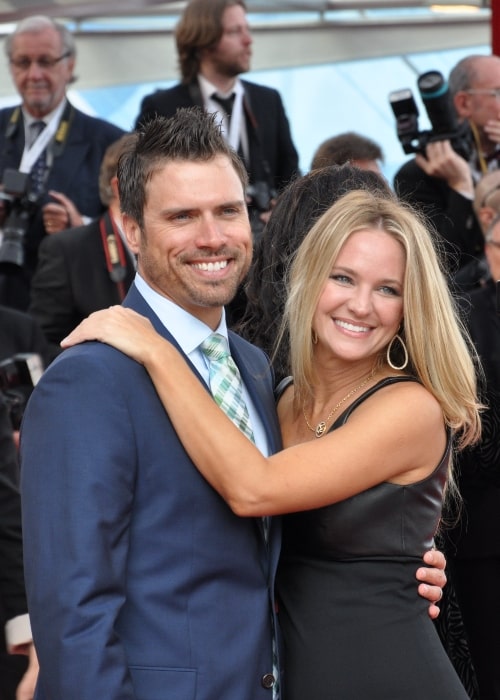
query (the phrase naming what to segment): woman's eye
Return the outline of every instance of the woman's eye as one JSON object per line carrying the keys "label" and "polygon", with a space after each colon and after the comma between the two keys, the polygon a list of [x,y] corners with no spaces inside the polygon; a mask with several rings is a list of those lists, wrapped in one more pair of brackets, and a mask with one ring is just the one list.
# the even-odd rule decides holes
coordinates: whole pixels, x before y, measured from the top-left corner
{"label": "woman's eye", "polygon": [[398,290],[393,287],[385,285],[379,288],[385,294],[393,296],[398,296],[400,295],[398,291]]}
{"label": "woman's eye", "polygon": [[351,278],[346,275],[342,274],[334,274],[330,276],[330,279],[345,284],[347,284],[351,282]]}

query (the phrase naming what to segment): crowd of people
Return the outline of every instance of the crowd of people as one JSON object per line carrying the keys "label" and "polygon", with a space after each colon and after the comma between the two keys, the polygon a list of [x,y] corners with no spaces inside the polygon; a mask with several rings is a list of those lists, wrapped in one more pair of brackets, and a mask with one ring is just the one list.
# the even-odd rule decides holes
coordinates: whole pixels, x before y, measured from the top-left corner
{"label": "crowd of people", "polygon": [[66,96],[77,61],[75,39],[65,26],[43,15],[22,19],[5,41],[5,51],[20,103],[0,111],[0,436],[0,622],[7,632],[0,642],[0,700],[165,697],[207,700],[320,700],[399,697],[462,700],[500,700],[497,587],[500,582],[497,509],[500,499],[500,307],[500,57],[468,56],[449,73],[449,93],[467,152],[448,139],[432,138],[387,182],[382,175],[383,150],[373,138],[354,131],[335,134],[318,145],[308,173],[302,174],[280,92],[240,77],[251,68],[252,36],[244,0],[189,0],[175,30],[180,83],[144,97],[130,133],[78,110]]}

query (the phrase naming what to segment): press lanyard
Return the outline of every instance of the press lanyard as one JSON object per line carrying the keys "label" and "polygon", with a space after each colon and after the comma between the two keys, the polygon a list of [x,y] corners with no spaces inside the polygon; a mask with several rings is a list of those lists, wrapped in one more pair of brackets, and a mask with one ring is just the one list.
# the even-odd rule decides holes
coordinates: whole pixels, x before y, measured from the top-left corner
{"label": "press lanyard", "polygon": [[26,173],[30,173],[34,164],[52,139],[57,131],[58,125],[58,115],[54,115],[53,117],[38,136],[33,144],[28,148],[25,147],[19,168],[19,171]]}

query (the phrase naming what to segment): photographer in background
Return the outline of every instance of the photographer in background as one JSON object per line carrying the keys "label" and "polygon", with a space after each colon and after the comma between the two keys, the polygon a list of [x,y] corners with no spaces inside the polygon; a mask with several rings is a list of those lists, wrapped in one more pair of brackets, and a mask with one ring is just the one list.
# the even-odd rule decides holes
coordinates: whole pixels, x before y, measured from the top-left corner
{"label": "photographer in background", "polygon": [[458,154],[447,139],[431,141],[425,146],[425,152],[416,154],[415,158],[405,163],[395,175],[394,186],[399,196],[424,212],[428,217],[445,243],[449,273],[451,277],[472,259],[482,254],[484,244],[480,226],[473,208],[474,186],[482,175],[499,167],[500,121],[500,57],[492,56],[473,55],[461,60],[452,70],[449,77],[449,92],[460,123],[467,122],[470,128],[470,156],[466,159]]}
{"label": "photographer in background", "polygon": [[[158,90],[144,98],[137,120],[137,126],[156,115],[170,117],[181,107],[199,106],[219,114],[223,133],[229,143],[243,157],[249,176],[249,212],[254,240],[259,239],[277,193],[298,174],[298,155],[292,140],[288,121],[280,95],[276,90],[240,79],[239,75],[250,70],[252,35],[246,16],[246,6],[244,0],[189,0],[176,29],[176,39],[182,82],[167,90]],[[243,312],[246,301],[241,289],[228,309],[230,325],[234,325]]]}
{"label": "photographer in background", "polygon": [[[104,121],[87,115],[74,108],[66,98],[66,88],[73,81],[76,51],[73,36],[65,27],[44,16],[34,16],[21,21],[5,41],[5,51],[9,62],[11,77],[22,100],[22,105],[0,110],[0,179],[3,191],[0,201],[0,225],[3,229],[3,239],[0,245],[0,303],[24,310],[28,308],[31,277],[36,266],[38,245],[45,235],[84,223],[84,219],[98,217],[103,209],[98,192],[98,173],[105,149],[124,133],[121,129]],[[19,191],[23,174],[25,181],[24,191]]]}

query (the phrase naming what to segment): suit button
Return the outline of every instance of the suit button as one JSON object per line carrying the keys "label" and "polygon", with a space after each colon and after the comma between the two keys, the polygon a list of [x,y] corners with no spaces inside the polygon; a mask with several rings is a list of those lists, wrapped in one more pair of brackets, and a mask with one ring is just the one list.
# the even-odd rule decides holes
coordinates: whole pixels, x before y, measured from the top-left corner
{"label": "suit button", "polygon": [[266,673],[262,678],[261,683],[264,688],[269,689],[273,688],[273,685],[274,687],[276,681],[274,675],[270,673]]}

